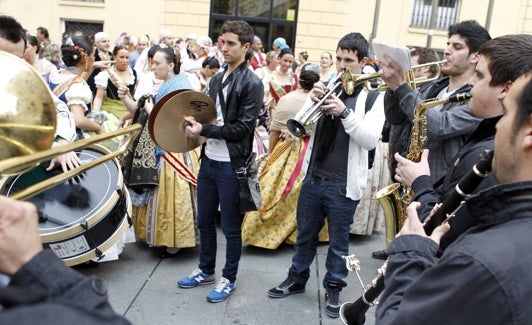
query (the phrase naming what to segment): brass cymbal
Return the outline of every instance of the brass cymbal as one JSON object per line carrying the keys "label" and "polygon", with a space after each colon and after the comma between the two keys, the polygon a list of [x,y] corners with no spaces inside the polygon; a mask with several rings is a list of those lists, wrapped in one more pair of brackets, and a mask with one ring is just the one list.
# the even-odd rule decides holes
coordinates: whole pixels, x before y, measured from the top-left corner
{"label": "brass cymbal", "polygon": [[184,130],[186,126],[186,122],[183,116],[193,116],[196,121],[200,123],[215,123],[217,115],[213,100],[207,95],[201,92],[192,90],[177,90],[166,95],[158,101],[152,110],[148,122],[148,130],[151,138],[157,145],[166,151],[173,152],[186,152],[199,146],[205,142],[206,138],[202,137],[195,139],[191,139],[185,136]]}
{"label": "brass cymbal", "polygon": [[9,53],[0,51],[0,95],[1,104],[0,109],[0,160],[27,155],[49,149],[54,141],[56,125],[56,108],[49,88],[36,70],[23,60]]}

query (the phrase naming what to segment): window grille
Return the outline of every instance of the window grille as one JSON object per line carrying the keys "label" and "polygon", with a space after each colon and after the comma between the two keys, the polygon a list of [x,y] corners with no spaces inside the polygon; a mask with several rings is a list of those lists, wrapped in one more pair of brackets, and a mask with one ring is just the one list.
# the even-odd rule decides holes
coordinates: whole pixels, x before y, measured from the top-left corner
{"label": "window grille", "polygon": [[[436,30],[447,30],[449,26],[457,23],[460,4],[460,0],[438,0],[438,7],[436,16],[436,20],[434,25]],[[417,28],[424,28],[428,29],[430,26],[430,20],[432,8],[432,0],[413,0],[413,8],[410,27]]]}

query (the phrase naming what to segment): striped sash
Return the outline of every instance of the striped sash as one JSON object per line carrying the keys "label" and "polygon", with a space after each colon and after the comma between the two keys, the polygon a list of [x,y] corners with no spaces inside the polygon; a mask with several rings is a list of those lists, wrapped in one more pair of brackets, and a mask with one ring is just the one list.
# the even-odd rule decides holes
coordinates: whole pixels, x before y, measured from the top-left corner
{"label": "striped sash", "polygon": [[179,175],[188,182],[196,186],[197,184],[197,180],[196,176],[178,157],[174,154],[170,152],[165,152],[162,157],[174,170]]}

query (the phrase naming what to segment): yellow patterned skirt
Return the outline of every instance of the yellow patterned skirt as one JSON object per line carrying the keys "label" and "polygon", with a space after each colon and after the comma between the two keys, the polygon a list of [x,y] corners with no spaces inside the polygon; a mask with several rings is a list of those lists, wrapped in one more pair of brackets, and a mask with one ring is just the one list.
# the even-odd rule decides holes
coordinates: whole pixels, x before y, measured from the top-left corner
{"label": "yellow patterned skirt", "polygon": [[[262,204],[260,210],[246,213],[242,226],[242,239],[246,244],[269,249],[275,249],[284,242],[292,245],[297,237],[296,221],[297,201],[303,178],[302,173],[293,177],[294,181],[290,188],[289,183],[303,149],[303,139],[296,142],[284,141],[278,142],[268,160],[259,177],[262,199]],[[320,232],[320,241],[328,241],[327,224]],[[290,190],[283,196],[283,192],[287,189],[287,185]]]}
{"label": "yellow patterned skirt", "polygon": [[[161,162],[159,186],[155,187],[149,196],[147,204],[142,206],[133,206],[133,218],[136,236],[141,239],[145,240],[149,246],[162,246],[179,248],[190,247],[195,247],[199,240],[197,233],[196,222],[197,197],[196,186],[186,180],[162,158]],[[174,154],[197,176],[199,169],[199,148],[183,154]]]}
{"label": "yellow patterned skirt", "polygon": [[[120,119],[127,111],[127,109],[123,103],[119,100],[115,100],[105,97],[103,101],[101,110],[96,112],[92,112],[87,115],[87,117],[91,118],[101,124],[103,131],[102,133],[105,133],[117,130]],[[120,136],[102,141],[103,142],[98,143],[113,152],[118,150],[123,140],[124,142],[124,136]],[[95,135],[95,133],[90,131],[83,131],[84,138],[88,138]]]}

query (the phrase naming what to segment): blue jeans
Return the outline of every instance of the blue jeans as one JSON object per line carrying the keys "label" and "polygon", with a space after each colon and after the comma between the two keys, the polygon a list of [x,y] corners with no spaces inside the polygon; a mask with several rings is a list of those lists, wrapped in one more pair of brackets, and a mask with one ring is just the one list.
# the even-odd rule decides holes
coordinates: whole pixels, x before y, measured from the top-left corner
{"label": "blue jeans", "polygon": [[297,226],[298,234],[295,246],[296,251],[292,259],[292,265],[289,272],[297,275],[297,283],[305,285],[310,275],[309,268],[315,257],[318,244],[318,235],[324,224],[324,220],[327,216],[329,228],[329,246],[326,259],[326,268],[327,272],[323,280],[323,286],[327,287],[330,285],[342,288],[348,284],[342,279],[348,276],[348,271],[342,256],[348,254],[350,230],[355,210],[358,202],[346,197],[346,181],[326,180],[307,175],[303,181],[297,204]]}
{"label": "blue jeans", "polygon": [[216,222],[219,206],[221,214],[221,227],[226,239],[226,260],[222,275],[231,282],[235,281],[242,248],[241,227],[244,215],[239,212],[239,184],[236,173],[229,162],[222,162],[203,157],[197,179],[198,207],[198,226],[200,234],[200,254],[199,267],[205,274],[213,274],[215,270],[217,246],[217,239]]}

